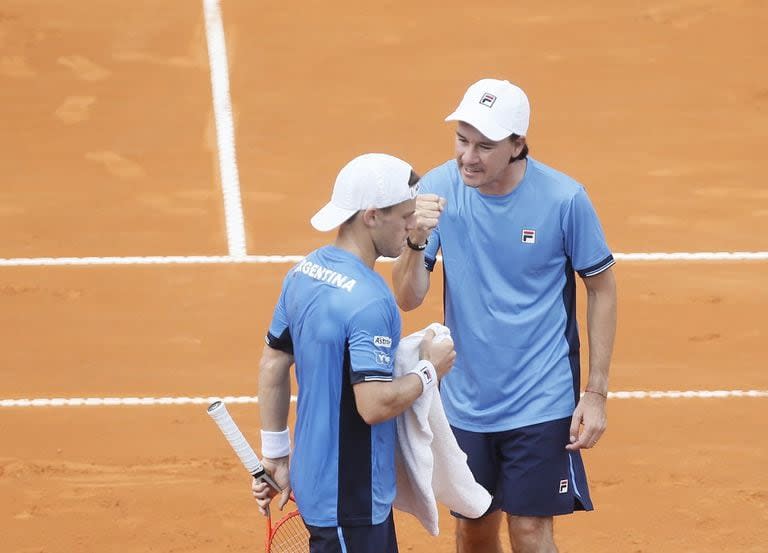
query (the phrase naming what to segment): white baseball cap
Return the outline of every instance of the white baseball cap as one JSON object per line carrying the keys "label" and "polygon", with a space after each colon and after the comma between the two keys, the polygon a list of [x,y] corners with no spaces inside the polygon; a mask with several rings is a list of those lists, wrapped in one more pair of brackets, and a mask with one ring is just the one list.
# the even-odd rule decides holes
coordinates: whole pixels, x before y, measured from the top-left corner
{"label": "white baseball cap", "polygon": [[415,198],[418,190],[418,186],[409,187],[412,168],[408,163],[390,155],[378,153],[368,153],[356,157],[341,169],[335,181],[331,201],[316,213],[311,219],[312,226],[319,231],[329,231],[339,226],[361,210],[371,208],[385,208]]}
{"label": "white baseball cap", "polygon": [[461,102],[454,112],[447,117],[444,121],[460,121],[470,124],[490,140],[497,141],[503,140],[513,134],[525,136],[528,130],[530,114],[530,107],[528,99],[523,90],[505,80],[489,79],[483,79],[471,85],[467,90]]}

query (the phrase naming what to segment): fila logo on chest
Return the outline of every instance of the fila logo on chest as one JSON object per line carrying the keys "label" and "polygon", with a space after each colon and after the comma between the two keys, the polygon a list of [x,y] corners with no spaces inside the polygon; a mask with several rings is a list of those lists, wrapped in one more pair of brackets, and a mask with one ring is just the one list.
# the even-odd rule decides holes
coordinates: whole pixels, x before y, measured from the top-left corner
{"label": "fila logo on chest", "polygon": [[531,229],[522,229],[521,239],[522,243],[533,244],[536,242],[536,231]]}

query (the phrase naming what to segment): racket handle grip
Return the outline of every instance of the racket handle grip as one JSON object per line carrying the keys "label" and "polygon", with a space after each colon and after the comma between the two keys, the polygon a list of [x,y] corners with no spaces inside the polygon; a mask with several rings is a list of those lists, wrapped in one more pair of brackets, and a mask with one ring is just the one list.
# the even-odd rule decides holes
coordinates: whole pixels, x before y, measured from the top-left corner
{"label": "racket handle grip", "polygon": [[263,467],[261,469],[253,472],[252,475],[255,480],[265,482],[276,491],[279,492],[282,490],[280,488],[266,471]]}
{"label": "racket handle grip", "polygon": [[279,492],[280,488],[262,466],[257,456],[231,416],[228,412],[224,403],[221,400],[211,403],[207,410],[208,414],[214,420],[224,436],[240,459],[244,466],[255,479],[263,481]]}

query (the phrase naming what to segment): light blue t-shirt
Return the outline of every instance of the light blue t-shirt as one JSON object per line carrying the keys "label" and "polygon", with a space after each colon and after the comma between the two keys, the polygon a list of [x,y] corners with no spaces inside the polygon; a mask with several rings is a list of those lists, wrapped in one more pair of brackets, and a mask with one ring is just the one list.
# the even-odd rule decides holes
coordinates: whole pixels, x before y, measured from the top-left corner
{"label": "light blue t-shirt", "polygon": [[441,395],[450,424],[469,431],[486,432],[507,430],[572,416],[578,394],[580,373],[574,270],[583,277],[598,274],[615,263],[599,221],[584,188],[571,178],[529,157],[524,178],[508,195],[486,195],[462,183],[456,161],[450,161],[430,171],[420,180],[420,193],[434,193],[447,199],[447,206],[430,238],[425,254],[427,268],[432,271],[439,250],[442,255],[445,279],[444,309],[446,323],[456,344],[457,358],[453,368],[441,382]]}
{"label": "light blue t-shirt", "polygon": [[364,422],[356,407],[352,386],[362,381],[392,381],[394,356],[401,335],[401,318],[392,293],[383,278],[352,254],[332,246],[326,246],[313,252],[292,268],[286,276],[267,336],[268,346],[294,354],[298,386],[297,419],[294,431],[294,448],[290,464],[291,483],[299,510],[307,523],[316,526],[364,526],[382,523],[389,514],[395,494],[395,419],[371,426]]}

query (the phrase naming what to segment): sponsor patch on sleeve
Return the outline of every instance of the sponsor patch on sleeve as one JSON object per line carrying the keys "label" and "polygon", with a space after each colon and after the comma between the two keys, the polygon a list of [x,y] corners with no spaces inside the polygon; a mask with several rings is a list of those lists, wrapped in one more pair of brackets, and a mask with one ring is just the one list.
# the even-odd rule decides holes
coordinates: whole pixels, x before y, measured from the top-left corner
{"label": "sponsor patch on sleeve", "polygon": [[387,336],[374,336],[373,341],[374,345],[378,347],[387,348],[391,348],[392,344],[392,339]]}

